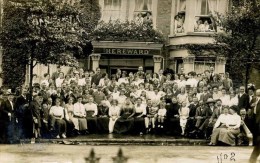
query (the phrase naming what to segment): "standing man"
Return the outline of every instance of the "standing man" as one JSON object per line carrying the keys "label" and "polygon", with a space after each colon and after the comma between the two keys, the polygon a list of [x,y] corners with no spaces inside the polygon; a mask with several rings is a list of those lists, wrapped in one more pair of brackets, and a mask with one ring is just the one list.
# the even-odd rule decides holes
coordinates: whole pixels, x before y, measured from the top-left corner
{"label": "standing man", "polygon": [[99,82],[102,77],[101,71],[100,68],[96,68],[96,72],[94,76],[93,74],[92,81],[92,83],[90,84],[96,83],[94,84],[99,85]]}
{"label": "standing man", "polygon": [[55,72],[53,72],[52,77],[51,77],[54,83],[55,83],[55,81],[59,76],[59,75],[61,72],[61,67],[59,66],[57,66],[57,71]]}
{"label": "standing man", "polygon": [[14,96],[11,92],[11,90],[7,92],[7,100],[4,102],[2,107],[3,111],[3,117],[5,128],[5,134],[7,139],[7,143],[8,143],[12,144],[15,140],[16,139],[15,135],[16,123],[18,122],[16,117],[15,114],[15,110],[13,101],[14,97]]}
{"label": "standing man", "polygon": [[239,88],[238,101],[238,106],[241,112],[241,110],[245,110],[248,111],[249,103],[249,95],[245,93],[245,88],[246,87],[242,86]]}
{"label": "standing man", "polygon": [[254,145],[254,149],[250,157],[249,163],[256,163],[257,159],[260,154],[260,89],[257,89],[256,92],[256,101],[255,106],[253,112],[254,113],[253,116],[254,129],[253,133]]}

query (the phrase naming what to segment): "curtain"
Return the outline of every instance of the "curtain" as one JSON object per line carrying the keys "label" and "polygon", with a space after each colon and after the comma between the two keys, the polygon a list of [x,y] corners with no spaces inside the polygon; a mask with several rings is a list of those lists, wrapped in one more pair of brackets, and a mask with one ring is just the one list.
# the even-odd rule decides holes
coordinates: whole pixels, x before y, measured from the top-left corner
{"label": "curtain", "polygon": [[201,8],[202,0],[197,0],[196,7],[196,11],[195,15],[201,15]]}
{"label": "curtain", "polygon": [[186,0],[180,0],[179,11],[186,11]]}
{"label": "curtain", "polygon": [[[217,11],[218,0],[207,0],[208,2],[208,7],[211,14],[215,15]],[[223,1],[225,0],[220,0]]]}
{"label": "curtain", "polygon": [[224,14],[226,13],[229,5],[228,6],[229,1],[225,0],[217,0],[218,5],[218,9],[217,7],[219,13]]}
{"label": "curtain", "polygon": [[151,11],[152,9],[152,0],[135,0],[135,11]]}
{"label": "curtain", "polygon": [[104,0],[104,4],[103,19],[104,21],[115,20],[119,19],[120,18],[121,6],[121,0]]}

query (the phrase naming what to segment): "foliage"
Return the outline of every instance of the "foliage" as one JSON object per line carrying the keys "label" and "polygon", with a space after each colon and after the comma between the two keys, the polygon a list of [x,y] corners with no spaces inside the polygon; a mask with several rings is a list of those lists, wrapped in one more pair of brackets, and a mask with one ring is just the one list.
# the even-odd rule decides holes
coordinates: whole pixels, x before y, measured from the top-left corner
{"label": "foliage", "polygon": [[215,35],[215,40],[217,44],[225,45],[220,49],[222,54],[226,56],[229,62],[230,69],[233,74],[237,74],[237,76],[241,76],[243,73],[247,84],[249,72],[245,73],[244,74],[243,69],[249,71],[251,67],[251,63],[255,63],[259,61],[260,55],[256,50],[256,45],[257,37],[260,33],[260,5],[259,1],[254,0],[252,1],[248,1],[242,5],[236,6],[232,6],[231,10],[227,14],[224,18],[223,16],[219,19],[223,27],[224,33],[219,33]]}
{"label": "foliage", "polygon": [[[99,7],[96,0],[86,0],[79,3],[66,3],[65,1],[49,0],[7,0],[4,6],[3,24],[0,38],[4,51],[4,58],[19,58],[16,63],[21,65],[36,63],[49,64],[51,63],[70,66],[78,66],[77,58],[84,58],[92,52],[92,46],[87,33],[93,29],[100,17]],[[8,72],[12,67],[5,65],[3,76],[5,83],[10,79],[10,72]],[[93,4],[93,10],[90,10],[86,5],[92,6],[89,3]]]}
{"label": "foliage", "polygon": [[107,22],[101,21],[95,30],[91,35],[91,39],[98,41],[130,41],[145,42],[149,42],[164,43],[165,39],[162,33],[145,24],[141,25],[138,24],[133,21],[129,21],[121,22],[118,20],[114,21],[111,21]]}

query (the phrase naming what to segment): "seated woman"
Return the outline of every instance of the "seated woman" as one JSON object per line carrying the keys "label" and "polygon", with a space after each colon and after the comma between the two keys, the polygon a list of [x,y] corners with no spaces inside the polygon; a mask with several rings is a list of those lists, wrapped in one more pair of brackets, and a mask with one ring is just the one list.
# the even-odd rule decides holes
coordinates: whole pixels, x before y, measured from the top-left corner
{"label": "seated woman", "polygon": [[110,116],[109,121],[109,133],[113,133],[114,129],[114,126],[116,121],[120,116],[120,107],[118,105],[118,101],[115,99],[114,98],[111,102],[111,106],[109,108],[109,118]]}
{"label": "seated woman", "polygon": [[66,110],[62,107],[60,105],[61,103],[60,98],[56,98],[55,102],[55,106],[53,106],[50,108],[50,112],[49,114],[51,118],[51,126],[55,129],[57,134],[56,138],[60,138],[60,135],[62,138],[66,138],[66,123],[64,119],[69,119],[69,117],[66,117],[64,116],[68,114],[64,114]]}
{"label": "seated woman", "polygon": [[87,134],[89,133],[88,130],[86,116],[86,111],[84,105],[82,103],[82,96],[80,96],[77,98],[77,102],[74,105],[73,110],[74,108],[73,113],[73,122],[75,126],[76,131],[83,134]]}
{"label": "seated woman", "polygon": [[[226,144],[231,145],[235,145],[235,141],[236,137],[240,132],[241,118],[237,113],[239,109],[238,108],[237,106],[231,106],[229,110],[229,107],[225,107],[223,113],[224,111],[224,113],[220,115],[217,121],[214,126],[210,144],[208,145],[216,145],[218,142],[219,141]],[[230,111],[230,115],[229,113]]]}
{"label": "seated woman", "polygon": [[88,103],[87,102],[84,106],[86,111],[86,115],[87,121],[89,132],[96,133],[97,129],[97,117],[98,111],[97,104],[93,103],[94,102],[94,98],[92,97],[90,97]]}
{"label": "seated woman", "polygon": [[134,122],[134,132],[136,133],[140,133],[140,135],[142,135],[145,129],[145,126],[144,117],[146,117],[146,105],[142,103],[142,99],[140,97],[136,99],[135,109]]}
{"label": "seated woman", "polygon": [[176,135],[180,135],[181,131],[180,122],[179,114],[178,109],[179,111],[180,105],[178,103],[177,99],[174,95],[174,97],[172,97],[172,102],[170,104],[166,105],[167,112],[166,115],[166,120],[165,125],[167,133],[170,134]]}
{"label": "seated woman", "polygon": [[[67,104],[63,105],[65,109],[65,114],[67,114],[68,118],[67,120],[66,118],[67,132],[67,136],[73,136],[75,134],[74,130],[75,131],[73,120],[73,101],[74,101],[73,97],[69,97],[68,102]],[[77,131],[76,133],[77,134]]]}
{"label": "seated woman", "polygon": [[120,112],[120,116],[117,120],[114,127],[114,132],[117,133],[121,134],[128,133],[131,131],[132,131],[134,124],[134,119],[133,117],[135,113],[134,107],[132,103],[131,102],[130,98],[126,98],[125,102],[121,107]]}
{"label": "seated woman", "polygon": [[97,129],[98,133],[108,133],[109,129],[108,131],[109,119],[109,106],[110,104],[108,105],[109,102],[104,100],[100,102],[102,103],[100,104],[102,105],[98,106],[98,112],[97,125]]}

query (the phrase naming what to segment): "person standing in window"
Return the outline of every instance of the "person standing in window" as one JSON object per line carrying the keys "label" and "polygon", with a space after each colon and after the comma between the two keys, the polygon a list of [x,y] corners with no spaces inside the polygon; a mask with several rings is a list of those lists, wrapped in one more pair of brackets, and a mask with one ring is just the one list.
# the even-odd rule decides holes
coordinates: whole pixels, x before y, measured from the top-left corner
{"label": "person standing in window", "polygon": [[146,14],[146,15],[143,19],[144,26],[145,24],[147,27],[151,27],[152,29],[153,25],[153,21],[152,14],[149,10]]}
{"label": "person standing in window", "polygon": [[143,23],[144,19],[142,14],[143,13],[139,12],[136,17],[135,19],[135,23],[138,25],[143,25]]}

